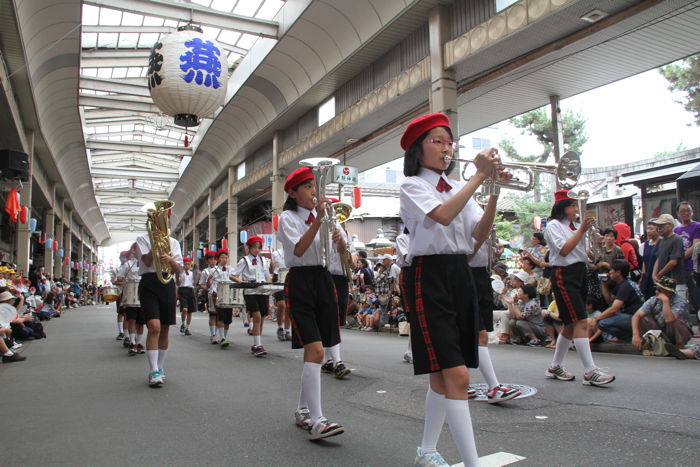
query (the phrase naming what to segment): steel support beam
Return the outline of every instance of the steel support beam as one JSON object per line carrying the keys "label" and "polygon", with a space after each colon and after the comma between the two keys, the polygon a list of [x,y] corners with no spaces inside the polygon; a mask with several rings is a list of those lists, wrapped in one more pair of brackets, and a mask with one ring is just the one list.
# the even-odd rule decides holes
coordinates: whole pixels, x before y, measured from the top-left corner
{"label": "steel support beam", "polygon": [[182,4],[175,4],[162,0],[151,0],[147,1],[137,0],[86,0],[82,3],[143,15],[150,15],[178,21],[188,18],[194,23],[205,26],[209,26],[252,34],[275,39],[278,39],[278,26],[276,22],[221,12],[192,3]]}
{"label": "steel support beam", "polygon": [[[79,97],[79,105],[111,109],[117,109],[136,112],[159,113],[161,112],[156,105],[151,102],[144,102],[117,98],[110,96],[99,96],[80,94]],[[86,113],[86,118],[90,118],[89,117]]]}
{"label": "steel support beam", "polygon": [[192,150],[188,148],[182,148],[171,146],[167,146],[143,143],[139,144],[132,142],[127,143],[117,142],[109,142],[87,138],[86,145],[87,149],[96,150],[121,151],[126,152],[149,153],[164,154],[184,156],[192,156]]}
{"label": "steel support beam", "polygon": [[115,179],[134,178],[145,180],[153,180],[173,182],[177,182],[179,178],[179,173],[165,173],[153,171],[122,169],[106,169],[92,168],[91,172],[94,179],[105,178]]}
{"label": "steel support beam", "polygon": [[81,89],[85,89],[98,91],[111,92],[133,96],[146,97],[150,97],[150,93],[147,86],[145,84],[141,85],[137,84],[125,83],[116,80],[100,78],[86,77],[80,76],[79,86]]}

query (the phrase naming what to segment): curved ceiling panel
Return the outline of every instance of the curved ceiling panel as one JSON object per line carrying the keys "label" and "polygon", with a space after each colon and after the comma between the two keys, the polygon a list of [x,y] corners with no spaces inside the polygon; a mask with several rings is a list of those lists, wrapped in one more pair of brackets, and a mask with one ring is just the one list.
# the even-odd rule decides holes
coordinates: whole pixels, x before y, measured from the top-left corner
{"label": "curved ceiling panel", "polygon": [[[287,99],[293,96],[296,97],[300,94],[293,81],[287,73],[287,71],[277,66],[273,66],[268,64],[262,64],[259,68],[256,76],[257,80],[266,80],[274,90],[280,94],[279,98],[281,103],[286,107],[289,104]],[[261,91],[269,97],[271,92]],[[277,109],[276,99],[273,98],[272,101]],[[259,89],[257,85],[255,89]]]}
{"label": "curved ceiling panel", "polygon": [[[308,20],[328,31],[332,31],[335,40],[339,47],[340,52],[342,56],[347,56],[362,44],[362,39],[350,20],[350,19],[334,6],[323,3],[308,15]],[[332,21],[328,20],[332,17]]]}
{"label": "curved ceiling panel", "polygon": [[[286,100],[291,103],[297,98],[301,96],[302,92],[309,88],[312,84],[311,78],[306,70],[294,59],[294,55],[282,52],[278,50],[273,50],[270,55],[269,60],[270,65],[281,70],[293,82],[296,91],[296,95],[285,95]],[[273,78],[272,82],[276,82]]]}
{"label": "curved ceiling panel", "polygon": [[313,44],[319,56],[322,57],[326,66],[336,63],[342,59],[342,51],[333,35],[329,34],[321,25],[327,22],[320,23],[304,20],[299,23],[305,27],[301,28],[296,35],[297,38],[307,44]]}
{"label": "curved ceiling panel", "polygon": [[290,35],[286,38],[285,42],[280,44],[279,51],[287,54],[295,59],[305,70],[313,83],[320,80],[328,71],[324,62],[318,52],[314,48],[313,43],[307,43],[295,36]]}
{"label": "curved ceiling panel", "polygon": [[19,29],[23,40],[30,79],[35,99],[36,112],[44,138],[58,168],[76,215],[99,244],[110,237],[99,208],[92,188],[78,190],[78,186],[90,177],[79,113],[77,92],[80,63],[80,36],[81,2],[77,0],[46,2],[34,1],[17,2],[17,16]]}
{"label": "curved ceiling panel", "polygon": [[[334,2],[332,7],[350,23],[357,32],[360,42],[367,42],[383,25],[376,10],[368,0],[356,0],[351,2]],[[397,4],[401,7],[395,10],[395,14],[398,14],[405,6],[403,1],[390,1],[386,4]]]}

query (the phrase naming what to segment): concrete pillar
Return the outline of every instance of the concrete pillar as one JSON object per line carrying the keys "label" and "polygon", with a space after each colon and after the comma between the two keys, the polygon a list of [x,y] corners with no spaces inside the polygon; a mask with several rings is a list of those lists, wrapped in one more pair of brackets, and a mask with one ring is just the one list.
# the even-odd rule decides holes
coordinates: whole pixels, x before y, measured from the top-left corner
{"label": "concrete pillar", "polygon": [[[199,249],[199,233],[197,227],[197,208],[193,206],[192,223],[192,235],[193,249]],[[198,262],[198,265],[201,266],[200,262]],[[208,245],[207,247],[206,249],[208,249]]]}
{"label": "concrete pillar", "polygon": [[[56,200],[55,197],[55,185],[52,184],[49,188],[49,208],[45,213],[43,225],[44,225],[44,232],[47,240],[49,238],[54,239],[54,231],[55,217],[54,212]],[[54,254],[52,248],[47,248],[44,244],[44,266],[46,274],[52,274],[54,266]]]}
{"label": "concrete pillar", "polygon": [[24,182],[20,191],[21,203],[23,206],[27,206],[28,210],[27,222],[23,224],[20,222],[17,223],[17,249],[17,265],[19,270],[24,272],[25,276],[29,272],[30,258],[30,236],[29,219],[33,216],[32,201],[33,170],[34,162],[34,133],[29,131],[28,138],[29,151],[28,158],[28,181]]}
{"label": "concrete pillar", "polygon": [[65,225],[64,248],[63,271],[63,276],[66,280],[70,280],[72,272],[69,264],[66,264],[66,258],[68,259],[68,263],[72,260],[72,228],[73,224],[72,219],[72,210],[68,210]]}
{"label": "concrete pillar", "polygon": [[[237,247],[238,243],[238,202],[237,197],[229,195],[227,205],[227,237],[229,249],[229,264],[236,264],[238,261],[237,255],[238,249]],[[229,168],[229,188],[230,186],[231,178],[232,168]]]}
{"label": "concrete pillar", "polygon": [[[552,144],[555,164],[559,161],[561,156],[564,152],[563,147],[564,142],[563,137],[563,123],[560,106],[559,96],[553,94],[550,98],[550,104],[553,140]],[[554,179],[554,189],[556,190],[560,189],[555,176]]]}
{"label": "concrete pillar", "polygon": [[[61,218],[56,220],[55,233],[54,241],[57,242],[57,249],[63,249],[63,244],[64,232],[62,220],[65,218],[64,211],[64,200],[57,204],[57,211]],[[56,279],[61,276],[61,263],[62,257],[61,259],[57,252],[54,258],[55,258],[54,265],[52,273],[53,278]]]}
{"label": "concrete pillar", "polygon": [[216,217],[213,212],[213,206],[214,200],[213,189],[209,187],[208,196],[208,245],[217,244],[216,227]]}
{"label": "concrete pillar", "polygon": [[80,242],[79,245],[79,254],[78,261],[81,263],[79,267],[79,271],[83,278],[84,282],[86,277],[85,268],[83,264],[85,260],[85,244],[84,240],[82,226],[79,226],[78,229]]}
{"label": "concrete pillar", "polygon": [[[281,215],[285,197],[284,187],[285,175],[280,169],[279,164],[279,159],[283,149],[283,145],[282,132],[278,131],[273,134],[272,168],[272,174],[271,178],[272,190],[272,215]],[[273,231],[273,250],[280,247],[277,242],[276,232]],[[231,173],[234,169],[229,167],[229,185],[231,185]]]}
{"label": "concrete pillar", "polygon": [[[448,116],[455,141],[460,137],[458,122],[457,91],[455,72],[445,69],[444,62],[444,44],[451,39],[450,34],[450,26],[448,6],[440,4],[430,10],[428,15],[429,37],[429,46],[431,62],[431,82],[429,99],[431,112],[443,112]],[[460,170],[453,170],[449,177],[455,179],[460,179]]]}

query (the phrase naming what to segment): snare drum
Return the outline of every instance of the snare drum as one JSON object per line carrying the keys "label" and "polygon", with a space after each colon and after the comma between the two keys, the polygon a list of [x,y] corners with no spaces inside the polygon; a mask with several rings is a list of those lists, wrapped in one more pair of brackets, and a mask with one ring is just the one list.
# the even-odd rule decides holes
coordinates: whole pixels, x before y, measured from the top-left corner
{"label": "snare drum", "polygon": [[234,297],[236,289],[233,288],[234,282],[225,282],[217,282],[217,293],[216,306],[220,308],[231,308],[236,305],[234,302]]}
{"label": "snare drum", "polygon": [[109,287],[104,287],[102,290],[102,296],[104,301],[108,303],[116,301],[120,298],[121,292],[120,288],[115,286],[111,286]]}
{"label": "snare drum", "polygon": [[128,307],[140,307],[140,302],[138,296],[138,289],[139,281],[129,280],[124,286],[122,292],[122,296],[121,305]]}

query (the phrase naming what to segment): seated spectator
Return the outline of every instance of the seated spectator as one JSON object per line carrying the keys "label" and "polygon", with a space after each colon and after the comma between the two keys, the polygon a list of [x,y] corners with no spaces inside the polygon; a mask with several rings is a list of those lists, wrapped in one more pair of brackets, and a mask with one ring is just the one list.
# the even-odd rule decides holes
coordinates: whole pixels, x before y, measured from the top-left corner
{"label": "seated spectator", "polygon": [[628,278],[630,267],[629,263],[623,259],[615,259],[610,266],[610,281],[602,283],[602,291],[606,302],[609,306],[603,312],[592,318],[597,327],[603,334],[606,341],[617,342],[630,342],[632,337],[632,316],[643,304],[643,295],[637,284]]}
{"label": "seated spectator", "polygon": [[360,307],[355,298],[354,294],[350,293],[348,297],[348,302],[346,312],[346,319],[347,323],[346,328],[351,328],[359,326],[357,316]]}
{"label": "seated spectator", "polygon": [[687,348],[683,348],[681,349],[670,343],[667,343],[665,347],[669,354],[674,357],[682,360],[689,359],[693,359],[700,360],[700,344],[695,344]]}
{"label": "seated spectator", "polygon": [[369,302],[370,306],[368,310],[364,314],[361,331],[373,331],[379,327],[382,311],[380,307],[380,303],[378,299],[376,299]]}
{"label": "seated spectator", "polygon": [[[11,328],[5,327],[4,323],[0,323],[0,352],[2,355],[2,362],[7,363],[26,360],[26,356],[21,355],[10,348],[7,343],[5,339],[10,339],[12,333]],[[8,291],[3,293],[9,293]]]}
{"label": "seated spectator", "polygon": [[363,299],[360,304],[360,308],[356,315],[357,321],[359,325],[361,330],[365,327],[364,322],[366,316],[372,313],[369,300]]}
{"label": "seated spectator", "polygon": [[555,300],[552,300],[547,309],[542,311],[543,322],[550,342],[546,347],[552,349],[556,348],[557,337],[561,331],[563,324],[559,316],[558,308]]}
{"label": "seated spectator", "polygon": [[53,317],[61,317],[61,312],[54,308],[53,304],[55,301],[55,295],[53,292],[49,292],[46,297],[45,301],[36,309],[35,313],[39,319],[39,320],[44,321],[51,319]]}
{"label": "seated spectator", "polygon": [[614,259],[624,259],[622,248],[615,244],[618,236],[617,230],[608,228],[603,233],[603,238],[604,242],[599,254],[595,259],[593,269],[596,269],[600,273],[607,273]]}
{"label": "seated spectator", "polygon": [[655,283],[656,287],[655,296],[646,301],[638,311],[632,316],[632,345],[641,351],[642,337],[648,330],[662,330],[666,336],[674,346],[679,347],[684,346],[690,339],[692,335],[692,330],[690,322],[689,305],[685,299],[676,293],[676,281],[669,277],[665,276]]}
{"label": "seated spectator", "polygon": [[601,342],[607,340],[602,331],[598,329],[596,320],[594,319],[598,316],[601,315],[601,311],[595,309],[595,302],[592,298],[588,298],[586,304],[586,309],[588,317],[587,320],[587,329],[589,341],[590,343],[597,342]]}
{"label": "seated spectator", "polygon": [[546,332],[542,318],[541,310],[534,285],[526,284],[517,290],[517,305],[515,300],[507,299],[509,308],[509,329],[512,336],[511,343],[517,344],[521,344],[525,342],[525,337],[530,340],[526,343],[531,346],[537,346],[541,345],[541,340],[546,336]]}

